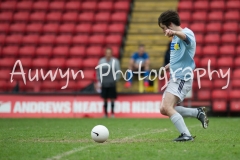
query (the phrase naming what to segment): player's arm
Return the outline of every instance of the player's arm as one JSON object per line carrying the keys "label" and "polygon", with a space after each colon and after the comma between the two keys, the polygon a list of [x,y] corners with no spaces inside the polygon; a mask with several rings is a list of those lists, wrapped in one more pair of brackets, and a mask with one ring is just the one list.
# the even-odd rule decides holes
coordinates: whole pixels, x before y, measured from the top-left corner
{"label": "player's arm", "polygon": [[165,70],[168,70],[170,66],[170,63],[169,63],[165,66]]}
{"label": "player's arm", "polygon": [[181,40],[185,41],[187,45],[190,44],[190,40],[189,39],[185,33],[181,31],[176,31],[169,29],[167,29],[166,32],[165,36],[166,36],[170,37],[175,35],[176,36],[180,38]]}

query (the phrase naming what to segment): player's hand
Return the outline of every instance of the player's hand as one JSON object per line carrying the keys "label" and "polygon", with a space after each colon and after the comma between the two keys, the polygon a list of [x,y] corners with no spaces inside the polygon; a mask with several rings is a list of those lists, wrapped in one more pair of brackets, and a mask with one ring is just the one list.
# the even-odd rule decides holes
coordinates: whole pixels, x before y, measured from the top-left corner
{"label": "player's hand", "polygon": [[165,70],[168,70],[170,66],[170,64],[168,64],[165,66]]}
{"label": "player's hand", "polygon": [[177,31],[170,30],[172,29],[167,29],[165,32],[165,36],[172,37],[175,33]]}

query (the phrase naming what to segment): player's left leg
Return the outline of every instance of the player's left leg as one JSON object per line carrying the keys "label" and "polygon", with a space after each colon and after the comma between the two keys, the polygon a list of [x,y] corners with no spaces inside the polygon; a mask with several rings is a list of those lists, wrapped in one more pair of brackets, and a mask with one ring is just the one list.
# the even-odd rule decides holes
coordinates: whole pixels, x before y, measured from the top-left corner
{"label": "player's left leg", "polygon": [[205,130],[208,126],[209,120],[208,120],[206,112],[205,107],[195,108],[188,108],[180,106],[176,106],[175,109],[176,111],[184,117],[194,117],[198,119],[202,124],[203,128],[205,128]]}
{"label": "player's left leg", "polygon": [[114,112],[115,102],[114,104],[115,99],[112,98],[111,101],[111,113],[112,113],[111,117],[114,118]]}
{"label": "player's left leg", "polygon": [[176,141],[192,141],[193,139],[193,138],[190,133],[184,121],[182,116],[174,109],[175,104],[179,101],[179,98],[175,95],[169,92],[165,92],[162,101],[160,111],[163,114],[169,116],[172,122],[180,133],[181,135],[177,138],[173,140]]}

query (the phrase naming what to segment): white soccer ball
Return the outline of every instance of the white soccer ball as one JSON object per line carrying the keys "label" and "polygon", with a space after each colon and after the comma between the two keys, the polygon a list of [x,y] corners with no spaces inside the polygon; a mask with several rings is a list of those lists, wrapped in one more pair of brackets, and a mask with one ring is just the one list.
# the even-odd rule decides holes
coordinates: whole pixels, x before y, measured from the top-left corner
{"label": "white soccer ball", "polygon": [[102,125],[98,125],[96,126],[92,129],[91,134],[92,139],[96,142],[101,143],[105,142],[108,138],[109,136],[109,132],[107,128],[104,126]]}

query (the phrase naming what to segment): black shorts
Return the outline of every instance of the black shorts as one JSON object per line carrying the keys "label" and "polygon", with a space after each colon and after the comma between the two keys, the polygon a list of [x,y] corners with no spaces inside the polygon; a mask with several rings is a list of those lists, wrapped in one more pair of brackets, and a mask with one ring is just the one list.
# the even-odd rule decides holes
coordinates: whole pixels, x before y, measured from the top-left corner
{"label": "black shorts", "polygon": [[107,98],[111,98],[116,99],[117,97],[116,86],[112,87],[102,87],[101,90],[101,97],[105,99]]}

